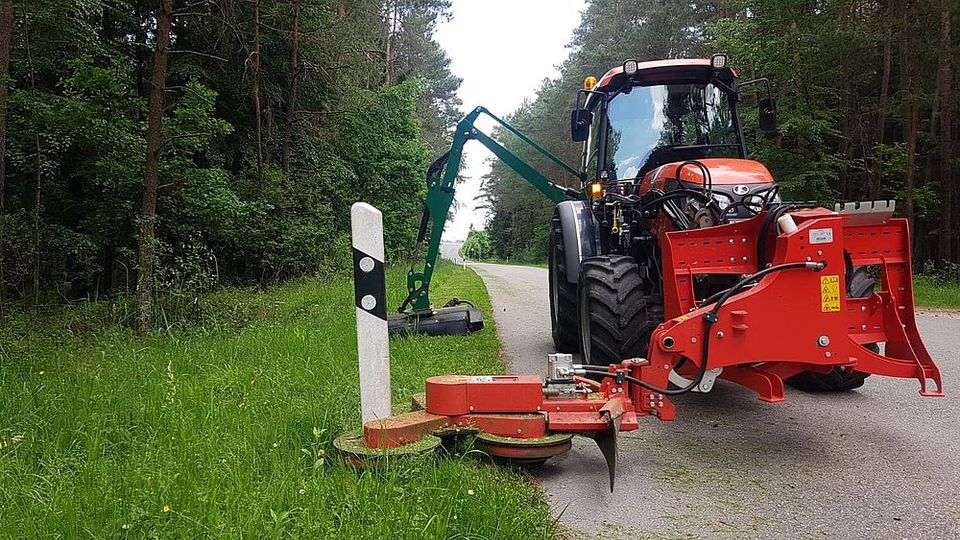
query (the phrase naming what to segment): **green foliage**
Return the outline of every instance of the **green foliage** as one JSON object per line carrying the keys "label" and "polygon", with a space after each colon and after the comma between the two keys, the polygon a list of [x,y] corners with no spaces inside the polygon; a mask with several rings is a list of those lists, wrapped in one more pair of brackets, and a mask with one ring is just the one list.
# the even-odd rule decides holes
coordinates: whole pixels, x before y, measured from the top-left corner
{"label": "green foliage", "polygon": [[[298,62],[290,73],[293,14],[288,0],[260,0],[259,27],[254,24],[254,2],[196,3],[175,19],[167,82],[157,215],[158,289],[170,292],[204,291],[224,284],[257,284],[346,268],[349,263],[349,206],[362,199],[384,211],[389,257],[410,252],[425,188],[423,178],[431,147],[441,147],[456,116],[458,79],[451,74],[445,53],[431,37],[435,21],[447,16],[448,2],[437,0],[402,2],[319,0],[301,6]],[[136,281],[138,217],[141,203],[145,157],[146,109],[157,2],[87,0],[79,2],[18,2],[12,52],[7,138],[6,214],[0,239],[4,284],[9,294],[40,299],[100,297],[129,292]],[[394,81],[384,85],[385,58],[379,55],[388,24],[392,29]],[[258,147],[253,81],[257,78],[260,106]],[[259,72],[253,65],[256,33],[260,42]],[[283,167],[288,125],[290,167]]]}
{"label": "green foliage", "polygon": [[471,228],[464,242],[459,251],[460,256],[466,259],[480,261],[488,259],[493,255],[493,251],[489,233],[486,231],[479,231]]}
{"label": "green foliage", "polygon": [[[764,76],[771,81],[779,118],[779,132],[772,136],[758,131],[757,105],[763,85],[745,89],[740,106],[749,157],[767,165],[780,185],[784,198],[817,201],[831,206],[835,201],[896,198],[902,211],[914,220],[916,260],[958,258],[960,219],[954,201],[960,200],[956,136],[950,145],[940,140],[945,122],[957,133],[957,115],[943,116],[945,102],[952,102],[952,111],[960,110],[960,93],[956,92],[956,60],[960,55],[960,42],[955,31],[944,49],[940,32],[943,15],[956,21],[956,4],[926,0],[910,4],[865,4],[842,0],[813,3],[784,0],[726,0],[708,3],[664,1],[592,0],[573,35],[571,53],[560,67],[560,77],[545,82],[536,95],[513,114],[509,121],[570,163],[580,164],[581,145],[569,142],[568,114],[585,76],[599,77],[628,58],[646,60],[709,56],[712,52],[725,51],[743,81]],[[544,242],[553,208],[503,164],[495,164],[484,185],[492,212],[487,228],[498,257],[526,257],[534,253],[539,261],[545,260]],[[498,134],[507,147],[557,180],[565,175],[543,159],[529,154],[505,133]],[[918,114],[915,154],[910,155],[910,105],[915,95]],[[954,77],[944,85],[938,75],[945,57]],[[887,97],[881,97],[886,63]],[[945,244],[954,246],[951,253],[940,253]]]}

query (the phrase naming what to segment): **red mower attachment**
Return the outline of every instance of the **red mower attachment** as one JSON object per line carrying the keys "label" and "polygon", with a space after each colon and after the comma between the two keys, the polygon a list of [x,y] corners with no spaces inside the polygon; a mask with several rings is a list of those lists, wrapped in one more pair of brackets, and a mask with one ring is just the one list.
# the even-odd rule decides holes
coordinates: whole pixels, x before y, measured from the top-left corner
{"label": "red mower attachment", "polygon": [[[424,409],[366,422],[363,439],[368,449],[400,448],[427,436],[463,433],[478,434],[477,446],[492,455],[522,462],[540,462],[570,449],[570,435],[581,434],[596,440],[607,461],[612,489],[615,471],[617,432],[638,429],[640,417],[651,415],[668,422],[677,416],[670,396],[692,391],[708,392],[718,377],[750,388],[765,402],[784,402],[784,380],[804,372],[825,373],[837,368],[884,376],[918,379],[921,396],[943,396],[940,372],[921,341],[914,315],[908,222],[892,217],[892,203],[863,203],[830,210],[819,208],[772,215],[766,212],[748,220],[709,228],[667,233],[663,242],[664,308],[668,318],[653,334],[646,359],[626,359],[607,368],[574,364],[570,354],[549,355],[547,380],[531,375],[430,377],[427,381]],[[737,284],[711,298],[697,299],[695,285],[698,275],[730,274]],[[864,268],[879,281],[876,292],[861,298],[848,298],[846,285],[854,269]]]}

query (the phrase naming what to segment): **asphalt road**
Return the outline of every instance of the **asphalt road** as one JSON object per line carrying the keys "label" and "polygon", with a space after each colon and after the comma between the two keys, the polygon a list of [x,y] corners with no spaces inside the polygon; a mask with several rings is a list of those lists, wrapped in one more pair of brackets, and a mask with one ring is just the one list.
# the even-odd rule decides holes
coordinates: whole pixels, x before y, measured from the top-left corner
{"label": "asphalt road", "polygon": [[[621,436],[616,490],[611,495],[603,458],[592,440],[576,438],[573,450],[535,473],[562,525],[575,537],[628,538],[722,537],[734,538],[960,538],[960,383],[960,316],[948,314],[920,314],[919,326],[930,351],[941,367],[948,398],[920,398],[917,381],[871,377],[861,389],[847,394],[811,395],[788,389],[788,403],[770,404],[759,401],[754,393],[720,380],[709,395],[689,394],[675,398],[678,421],[664,423],[645,417],[639,430]],[[546,269],[470,263],[483,278],[490,293],[506,356],[514,372],[545,374],[546,355],[552,351]]]}
{"label": "asphalt road", "polygon": [[450,241],[442,241],[440,245],[440,256],[445,259],[451,260],[456,264],[462,264],[463,260],[459,255],[459,251],[463,244],[463,242],[457,241],[456,242]]}

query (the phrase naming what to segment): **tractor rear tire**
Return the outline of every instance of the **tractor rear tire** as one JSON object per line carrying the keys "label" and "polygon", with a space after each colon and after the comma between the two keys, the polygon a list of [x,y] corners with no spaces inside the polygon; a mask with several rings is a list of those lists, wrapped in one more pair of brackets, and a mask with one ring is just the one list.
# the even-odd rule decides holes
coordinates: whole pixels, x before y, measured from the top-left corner
{"label": "tractor rear tire", "polygon": [[[844,392],[853,390],[862,386],[869,374],[851,369],[840,367],[835,367],[827,373],[819,373],[812,371],[802,372],[785,380],[787,384],[802,391],[813,393],[836,392]],[[876,280],[868,275],[865,267],[853,268],[848,278],[846,287],[848,298],[864,298],[873,294]],[[879,352],[879,346],[875,344],[867,344],[866,347],[874,352]]]}
{"label": "tractor rear tire", "polygon": [[663,307],[646,294],[640,272],[634,258],[625,256],[588,257],[581,262],[578,293],[579,300],[580,350],[583,363],[605,367],[626,359],[646,356],[651,335],[663,320]]}
{"label": "tractor rear tire", "polygon": [[549,294],[552,336],[557,352],[566,353],[576,353],[579,349],[577,307],[577,284],[568,282],[568,273],[565,256],[562,227],[558,216],[554,216],[551,222],[549,245]]}

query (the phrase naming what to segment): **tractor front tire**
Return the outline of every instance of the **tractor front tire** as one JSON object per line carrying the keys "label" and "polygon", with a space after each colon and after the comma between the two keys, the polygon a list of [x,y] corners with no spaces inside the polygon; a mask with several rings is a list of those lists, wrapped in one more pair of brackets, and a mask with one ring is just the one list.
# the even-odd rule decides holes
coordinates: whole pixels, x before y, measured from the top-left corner
{"label": "tractor front tire", "polygon": [[[843,367],[835,367],[826,373],[819,373],[812,371],[805,371],[784,380],[787,384],[802,391],[813,393],[836,392],[844,392],[853,390],[862,386],[870,374]],[[846,287],[848,298],[864,298],[873,294],[876,280],[868,275],[864,266],[850,269],[851,274],[848,278]],[[866,344],[866,348],[879,353],[879,346],[875,344]]]}
{"label": "tractor front tire", "polygon": [[576,353],[579,347],[577,309],[577,284],[568,282],[568,271],[566,263],[563,238],[563,233],[559,216],[554,216],[551,222],[551,226],[548,250],[549,264],[549,293],[552,337],[557,351],[563,353]]}
{"label": "tractor front tire", "polygon": [[602,256],[586,258],[581,262],[578,293],[581,356],[583,363],[605,367],[626,359],[646,356],[651,334],[663,320],[663,309],[646,294],[640,272],[634,259],[626,256]]}

